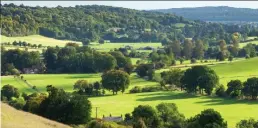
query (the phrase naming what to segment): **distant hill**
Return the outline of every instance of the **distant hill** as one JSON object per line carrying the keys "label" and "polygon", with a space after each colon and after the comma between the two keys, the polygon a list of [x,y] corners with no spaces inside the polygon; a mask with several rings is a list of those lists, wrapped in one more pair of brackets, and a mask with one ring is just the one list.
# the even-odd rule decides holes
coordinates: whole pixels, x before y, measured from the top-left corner
{"label": "distant hill", "polygon": [[258,9],[242,8],[237,8],[224,6],[212,7],[207,7],[209,6],[205,7],[187,8],[176,8],[164,9],[152,10],[150,11],[154,11],[166,13],[172,13],[179,16],[182,16],[186,18],[194,20],[211,21],[237,21],[254,22],[258,22]]}
{"label": "distant hill", "polygon": [[59,123],[36,115],[30,113],[17,110],[14,108],[4,103],[1,103],[1,127],[4,128],[71,128],[70,126]]}

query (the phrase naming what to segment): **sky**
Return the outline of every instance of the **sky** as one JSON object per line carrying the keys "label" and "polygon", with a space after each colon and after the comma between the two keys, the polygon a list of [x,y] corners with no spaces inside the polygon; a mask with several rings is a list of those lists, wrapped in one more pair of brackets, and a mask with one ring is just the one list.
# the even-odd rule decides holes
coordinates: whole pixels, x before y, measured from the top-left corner
{"label": "sky", "polygon": [[176,8],[187,7],[194,7],[213,6],[226,6],[242,8],[247,8],[258,9],[258,1],[2,1],[2,4],[9,3],[13,3],[19,5],[21,4],[29,6],[40,6],[55,7],[59,5],[65,7],[73,6],[78,5],[106,5],[111,6],[128,8],[141,10],[160,9]]}

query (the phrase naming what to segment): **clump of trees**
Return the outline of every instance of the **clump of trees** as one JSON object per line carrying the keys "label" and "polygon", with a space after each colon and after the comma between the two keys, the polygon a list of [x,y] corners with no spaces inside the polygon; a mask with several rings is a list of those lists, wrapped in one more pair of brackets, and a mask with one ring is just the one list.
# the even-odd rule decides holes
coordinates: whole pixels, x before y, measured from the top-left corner
{"label": "clump of trees", "polygon": [[187,92],[192,93],[197,93],[198,90],[200,94],[203,94],[203,90],[206,94],[211,95],[212,91],[216,86],[219,82],[219,78],[215,71],[210,68],[206,66],[194,66],[185,71],[183,77],[182,75],[181,82],[182,86]]}
{"label": "clump of trees", "polygon": [[253,78],[249,78],[244,82],[243,83],[239,80],[231,80],[227,85],[228,87],[226,91],[222,84],[218,89],[217,87],[216,95],[221,96],[219,97],[224,97],[228,96],[234,98],[242,98],[256,100],[258,95],[258,78],[256,77],[251,77]]}
{"label": "clump of trees", "polygon": [[70,46],[70,45],[63,48],[56,47],[56,48],[52,47],[48,47],[47,50],[43,53],[44,57],[44,61],[46,65],[47,69],[47,72],[71,73],[91,73],[108,71],[117,67],[122,69],[129,73],[131,73],[133,69],[133,67],[130,58],[126,57],[120,52],[109,52],[111,53],[103,52],[99,52],[92,49],[86,46],[79,47],[75,46]]}
{"label": "clump of trees", "polygon": [[140,105],[133,110],[132,115],[128,114],[130,113],[126,114],[125,122],[133,125],[133,127],[150,128],[164,127],[165,128],[197,128],[212,127],[227,128],[227,123],[220,114],[220,113],[212,109],[207,109],[203,111],[195,116],[188,119],[186,119],[184,115],[179,112],[177,106],[173,103],[161,103],[156,106],[156,109],[155,109],[148,105]]}
{"label": "clump of trees", "polygon": [[91,119],[91,109],[92,109],[90,101],[88,100],[86,96],[80,95],[76,95],[69,93],[65,92],[63,89],[59,89],[54,87],[51,85],[47,86],[47,89],[48,95],[43,93],[33,93],[29,95],[25,93],[20,94],[19,90],[11,85],[4,85],[1,90],[1,100],[16,108],[17,109],[21,109],[25,111],[40,115],[53,120],[67,124],[84,124],[88,123]]}
{"label": "clump of trees", "polygon": [[[10,49],[6,51],[6,50],[1,51],[1,58],[2,56],[1,63],[1,69],[2,75],[17,74],[25,68],[30,68],[33,66],[37,66],[38,68],[43,70],[44,69],[44,65],[40,58],[40,53],[35,51],[27,52],[29,51],[23,51],[19,49]],[[18,69],[19,71],[17,71]]]}
{"label": "clump of trees", "polygon": [[74,85],[74,90],[78,90],[76,92],[79,94],[83,95],[94,96],[98,96],[102,95],[103,90],[101,93],[102,86],[101,83],[97,81],[93,83],[90,83],[86,80],[78,80]]}

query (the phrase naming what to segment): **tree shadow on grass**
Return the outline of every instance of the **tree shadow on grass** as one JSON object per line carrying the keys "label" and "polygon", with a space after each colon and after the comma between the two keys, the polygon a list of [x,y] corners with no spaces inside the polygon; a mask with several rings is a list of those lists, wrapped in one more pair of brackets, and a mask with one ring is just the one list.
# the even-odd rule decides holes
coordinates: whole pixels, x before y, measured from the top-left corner
{"label": "tree shadow on grass", "polygon": [[149,93],[149,96],[148,94],[138,95],[139,96],[147,96],[149,97],[141,98],[137,99],[137,101],[149,101],[164,100],[175,100],[186,99],[200,97],[198,96],[197,96],[185,93],[181,93],[165,92],[161,92],[159,93]]}
{"label": "tree shadow on grass", "polygon": [[249,100],[240,100],[228,98],[224,98],[212,97],[203,97],[201,98],[206,100],[202,101],[195,102],[195,103],[199,104],[203,104],[207,106],[218,105],[225,105],[240,104],[254,105],[258,105],[258,101],[256,100],[257,101]]}

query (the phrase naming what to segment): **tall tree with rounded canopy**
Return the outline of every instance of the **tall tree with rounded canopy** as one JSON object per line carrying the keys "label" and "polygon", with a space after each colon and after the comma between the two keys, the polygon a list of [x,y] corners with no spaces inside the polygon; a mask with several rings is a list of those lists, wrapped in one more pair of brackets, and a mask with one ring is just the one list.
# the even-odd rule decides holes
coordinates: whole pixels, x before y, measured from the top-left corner
{"label": "tall tree with rounded canopy", "polygon": [[191,68],[186,70],[182,78],[181,79],[182,86],[184,86],[184,88],[188,91],[186,92],[192,93],[196,93],[198,85],[199,85],[198,80],[201,77],[208,74],[208,73],[215,74],[215,71],[210,68],[206,66],[194,66]]}
{"label": "tall tree with rounded canopy", "polygon": [[113,94],[117,94],[118,91],[120,91],[124,92],[126,88],[127,89],[130,83],[130,79],[128,74],[126,72],[119,70],[112,70],[108,71],[102,75],[102,85],[105,89],[110,90],[114,91],[113,92]]}

